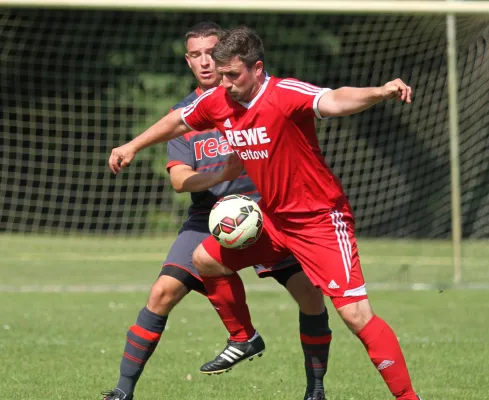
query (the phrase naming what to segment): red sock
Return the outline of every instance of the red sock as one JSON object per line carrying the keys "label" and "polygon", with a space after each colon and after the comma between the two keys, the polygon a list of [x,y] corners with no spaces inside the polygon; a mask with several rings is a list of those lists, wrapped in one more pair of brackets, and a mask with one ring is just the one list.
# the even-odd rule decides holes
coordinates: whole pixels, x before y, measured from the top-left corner
{"label": "red sock", "polygon": [[255,330],[251,322],[251,316],[246,301],[246,296],[242,280],[238,274],[215,277],[202,276],[204,285],[208,294],[208,298],[216,310],[224,324],[230,335],[231,340],[239,342],[243,342],[252,338],[255,332]]}
{"label": "red sock", "polygon": [[391,392],[397,399],[408,400],[417,400],[416,394],[413,390],[410,377],[400,345],[395,334],[388,324],[380,318],[374,315],[374,316],[359,333],[358,336],[364,345],[372,362],[380,373]]}

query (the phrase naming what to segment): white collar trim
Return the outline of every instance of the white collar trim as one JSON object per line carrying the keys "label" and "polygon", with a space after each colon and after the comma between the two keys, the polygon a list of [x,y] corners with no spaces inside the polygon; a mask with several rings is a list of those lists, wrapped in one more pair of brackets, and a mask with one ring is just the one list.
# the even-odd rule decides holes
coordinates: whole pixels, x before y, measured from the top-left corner
{"label": "white collar trim", "polygon": [[265,80],[260,90],[254,98],[249,103],[243,102],[240,101],[239,104],[240,104],[247,109],[251,108],[258,100],[263,94],[267,87],[270,78],[267,72],[266,74]]}

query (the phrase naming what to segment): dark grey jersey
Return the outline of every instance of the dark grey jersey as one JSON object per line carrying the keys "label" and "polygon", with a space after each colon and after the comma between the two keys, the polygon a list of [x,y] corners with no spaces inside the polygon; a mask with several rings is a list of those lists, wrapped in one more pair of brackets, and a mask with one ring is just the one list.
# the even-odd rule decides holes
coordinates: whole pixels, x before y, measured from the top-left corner
{"label": "dark grey jersey", "polygon": [[[175,165],[188,165],[197,172],[214,172],[222,169],[228,156],[233,150],[218,130],[210,130],[201,132],[193,131],[168,142],[168,163],[166,167],[168,171]],[[201,221],[207,223],[209,214],[214,204],[219,198],[231,194],[244,194],[258,201],[259,197],[258,192],[246,173],[244,173],[235,180],[221,183],[205,191],[191,193],[191,199],[192,203],[188,211],[190,221]],[[202,92],[198,88],[174,106],[173,110],[184,107],[193,102]]]}

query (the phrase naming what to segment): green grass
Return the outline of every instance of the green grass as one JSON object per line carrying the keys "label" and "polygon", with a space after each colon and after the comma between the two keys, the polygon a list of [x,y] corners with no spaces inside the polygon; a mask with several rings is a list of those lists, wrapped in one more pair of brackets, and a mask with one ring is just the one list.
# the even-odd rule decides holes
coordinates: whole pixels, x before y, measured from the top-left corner
{"label": "green grass", "polygon": [[[0,235],[0,396],[1,400],[99,399],[98,393],[115,385],[126,331],[145,302],[146,292],[157,275],[172,238],[126,238],[48,237]],[[236,368],[231,373],[215,377],[202,376],[197,372],[200,366],[224,346],[226,333],[206,299],[197,294],[190,294],[172,313],[167,330],[155,354],[148,364],[137,390],[137,400],[169,399],[216,400],[302,399],[304,384],[301,349],[298,339],[298,318],[295,304],[271,279],[258,280],[250,270],[243,274],[247,283],[261,285],[263,290],[251,290],[248,295],[254,321],[267,343],[267,353],[260,359]],[[487,362],[489,355],[486,334],[489,323],[488,292],[451,289],[442,291],[370,291],[370,297],[376,311],[393,326],[404,349],[415,386],[426,400],[442,400],[485,399],[489,385]],[[360,250],[367,282],[448,284],[451,280],[450,244],[446,242],[374,241],[360,240]],[[391,398],[378,374],[371,365],[361,343],[345,329],[328,301],[334,337],[327,378],[328,400],[387,400]],[[475,242],[464,245],[464,281],[489,283],[488,269],[485,265],[489,252],[486,243]],[[69,288],[84,290],[80,285],[103,285],[110,291],[101,293],[69,292]],[[143,290],[130,293],[111,292],[113,285],[142,285]],[[49,285],[65,285],[66,292],[48,293]],[[27,285],[39,285],[31,292],[16,292]]]}

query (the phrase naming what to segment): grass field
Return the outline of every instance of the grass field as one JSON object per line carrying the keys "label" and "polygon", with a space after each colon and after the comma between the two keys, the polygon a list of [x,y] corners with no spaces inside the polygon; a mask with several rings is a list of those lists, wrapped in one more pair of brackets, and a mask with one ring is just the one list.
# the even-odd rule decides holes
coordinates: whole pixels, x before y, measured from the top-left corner
{"label": "grass field", "polygon": [[[133,323],[173,238],[125,238],[47,237],[4,235],[0,237],[0,400],[99,399],[98,393],[115,385],[127,327]],[[425,291],[397,290],[370,290],[370,297],[377,313],[390,322],[397,333],[406,355],[414,383],[424,400],[488,399],[489,380],[487,332],[489,327],[489,291],[445,288],[451,281],[451,248],[448,242],[371,241],[359,240],[360,252],[367,281],[402,286],[420,283],[434,284],[434,289]],[[170,316],[169,325],[155,354],[148,364],[136,392],[137,400],[168,399],[217,400],[302,399],[304,387],[302,355],[298,338],[298,315],[296,307],[286,293],[271,279],[258,280],[250,270],[242,273],[249,288],[248,298],[254,321],[267,343],[267,353],[260,359],[238,367],[229,374],[213,377],[198,375],[199,366],[223,348],[227,334],[206,299],[197,294],[190,294]],[[328,302],[334,335],[327,379],[328,400],[387,400],[391,397],[357,339],[346,330]],[[464,282],[478,284],[489,284],[489,246],[481,241],[464,244]]]}

